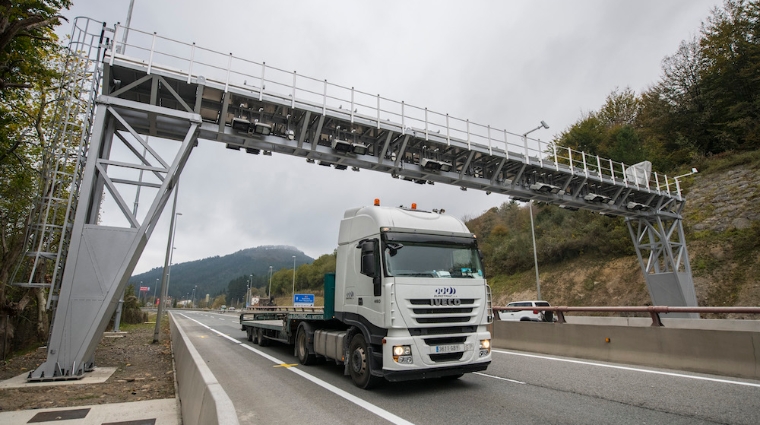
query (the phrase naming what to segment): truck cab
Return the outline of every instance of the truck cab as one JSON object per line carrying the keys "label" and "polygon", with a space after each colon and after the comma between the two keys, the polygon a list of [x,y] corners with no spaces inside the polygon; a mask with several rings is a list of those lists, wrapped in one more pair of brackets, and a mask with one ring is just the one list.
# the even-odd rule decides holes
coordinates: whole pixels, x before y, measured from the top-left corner
{"label": "truck cab", "polygon": [[490,289],[487,284],[475,237],[459,219],[438,213],[408,208],[374,206],[347,210],[340,225],[335,282],[334,317],[349,328],[344,336],[346,369],[359,387],[367,387],[380,378],[395,381],[436,377],[458,377],[467,372],[485,370],[491,361],[489,324],[493,321],[490,299]]}

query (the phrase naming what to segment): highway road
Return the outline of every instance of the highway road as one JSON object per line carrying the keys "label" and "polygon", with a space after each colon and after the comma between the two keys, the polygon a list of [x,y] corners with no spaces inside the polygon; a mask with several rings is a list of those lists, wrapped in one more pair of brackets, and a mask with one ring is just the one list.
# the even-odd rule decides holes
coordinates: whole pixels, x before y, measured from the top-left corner
{"label": "highway road", "polygon": [[436,380],[390,383],[371,391],[358,389],[342,374],[343,368],[332,363],[313,366],[301,366],[293,355],[292,347],[276,344],[269,347],[260,347],[247,341],[239,325],[237,315],[199,312],[183,312],[173,311],[173,315],[232,400],[241,424],[279,424],[286,423],[331,424],[593,424],[760,424],[760,381],[539,355],[531,353],[494,349],[492,363],[485,373],[469,374],[456,381]]}

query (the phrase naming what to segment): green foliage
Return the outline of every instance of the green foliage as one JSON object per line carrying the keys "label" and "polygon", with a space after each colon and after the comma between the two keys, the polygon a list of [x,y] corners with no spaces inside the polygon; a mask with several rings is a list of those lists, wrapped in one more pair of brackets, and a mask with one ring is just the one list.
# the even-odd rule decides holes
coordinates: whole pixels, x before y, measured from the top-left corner
{"label": "green foliage", "polygon": [[129,324],[138,324],[147,321],[147,313],[141,311],[138,299],[135,293],[135,286],[130,284],[126,288],[124,296],[124,302],[122,306],[122,311],[121,322]]}
{"label": "green foliage", "polygon": [[[605,217],[585,211],[572,212],[554,206],[544,205],[534,205],[536,241],[538,259],[541,264],[557,263],[589,253],[604,257],[618,255],[632,254],[633,250],[628,231],[622,219]],[[529,209],[511,201],[488,211],[481,216],[467,222],[467,227],[477,235],[481,249],[484,255],[487,274],[492,284],[494,276],[509,275],[532,269],[534,265],[533,258],[533,248],[530,224]]]}
{"label": "green foliage", "polygon": [[561,134],[555,142],[560,145],[627,164],[632,164],[645,159],[650,160],[658,171],[666,172],[699,158],[734,150],[756,150],[760,142],[760,1],[726,0],[722,8],[715,8],[703,25],[699,36],[682,42],[674,54],[663,59],[661,80],[638,96],[628,88],[622,91],[613,90],[599,110],[589,112]]}
{"label": "green foliage", "polygon": [[58,12],[62,9],[68,9],[71,4],[71,0],[1,0],[0,5],[0,93],[4,94],[9,91],[29,89],[38,84],[40,80],[49,79],[51,70],[46,60],[60,48],[57,37],[53,31],[54,26],[59,25],[62,17]]}
{"label": "green foliage", "polygon": [[[58,90],[61,63],[58,44],[53,28],[59,23],[58,10],[70,6],[70,1],[24,0],[0,0],[0,242],[0,334],[7,333],[5,337],[12,338],[17,326],[21,329],[30,324],[37,329],[37,339],[45,340],[48,319],[43,307],[46,294],[43,289],[11,287],[12,270],[20,263],[27,240],[28,229],[39,212],[41,203],[34,202],[46,192],[44,176],[49,175],[54,164],[47,134],[51,132],[52,110],[50,103],[57,101],[55,94]],[[36,300],[37,314],[33,316],[24,311],[30,297]],[[49,271],[39,267],[35,280],[42,281],[48,279]]]}
{"label": "green foliage", "polygon": [[289,269],[283,268],[274,273],[272,280],[272,294],[276,296],[286,296],[290,297],[293,292],[293,285],[296,293],[302,292],[321,293],[323,289],[323,281],[325,273],[335,272],[336,266],[336,252],[330,254],[326,254],[321,256],[311,264],[304,264],[297,267],[295,278],[295,286],[293,280],[293,271],[292,267]]}
{"label": "green foliage", "polygon": [[222,294],[215,297],[211,306],[212,309],[220,309],[221,307],[222,306],[227,304],[226,299],[226,295]]}

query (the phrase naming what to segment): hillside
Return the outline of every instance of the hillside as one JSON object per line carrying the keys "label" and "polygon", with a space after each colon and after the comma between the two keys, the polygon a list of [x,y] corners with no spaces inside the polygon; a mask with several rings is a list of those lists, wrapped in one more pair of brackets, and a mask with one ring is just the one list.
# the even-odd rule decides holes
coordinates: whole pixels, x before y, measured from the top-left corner
{"label": "hillside", "polygon": [[[253,282],[255,287],[264,287],[268,284],[269,272],[269,266],[275,272],[281,269],[293,269],[293,254],[298,266],[311,263],[315,260],[294,247],[286,246],[259,246],[238,251],[229,255],[212,257],[184,263],[175,264],[171,268],[169,295],[175,298],[181,298],[192,292],[193,288],[197,285],[196,298],[208,294],[212,297],[225,291],[230,281],[243,276],[253,275]],[[132,276],[129,281],[137,288],[142,281],[142,286],[150,286],[152,296],[153,286],[162,279],[163,265],[144,273]]]}
{"label": "hillside", "polygon": [[[699,161],[699,173],[685,181],[685,197],[684,224],[689,255],[699,304],[705,306],[760,306],[760,175],[760,151],[736,154],[726,154]],[[536,215],[540,276],[542,297],[555,305],[644,305],[651,302],[640,267],[622,219],[609,219],[581,211],[572,213],[545,204],[533,210]],[[481,239],[496,305],[503,305],[510,301],[536,298],[536,289],[532,258],[527,209],[516,204],[505,204],[467,222],[469,226]],[[511,256],[502,253],[510,251],[521,251]]]}

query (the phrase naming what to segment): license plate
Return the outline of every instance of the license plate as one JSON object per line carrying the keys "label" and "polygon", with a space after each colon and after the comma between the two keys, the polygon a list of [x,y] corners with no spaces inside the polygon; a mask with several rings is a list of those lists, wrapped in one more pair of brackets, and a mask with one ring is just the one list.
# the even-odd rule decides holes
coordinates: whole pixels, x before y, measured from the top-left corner
{"label": "license plate", "polygon": [[447,345],[431,346],[430,349],[431,353],[442,353],[461,352],[471,350],[471,344],[450,344],[452,345]]}

